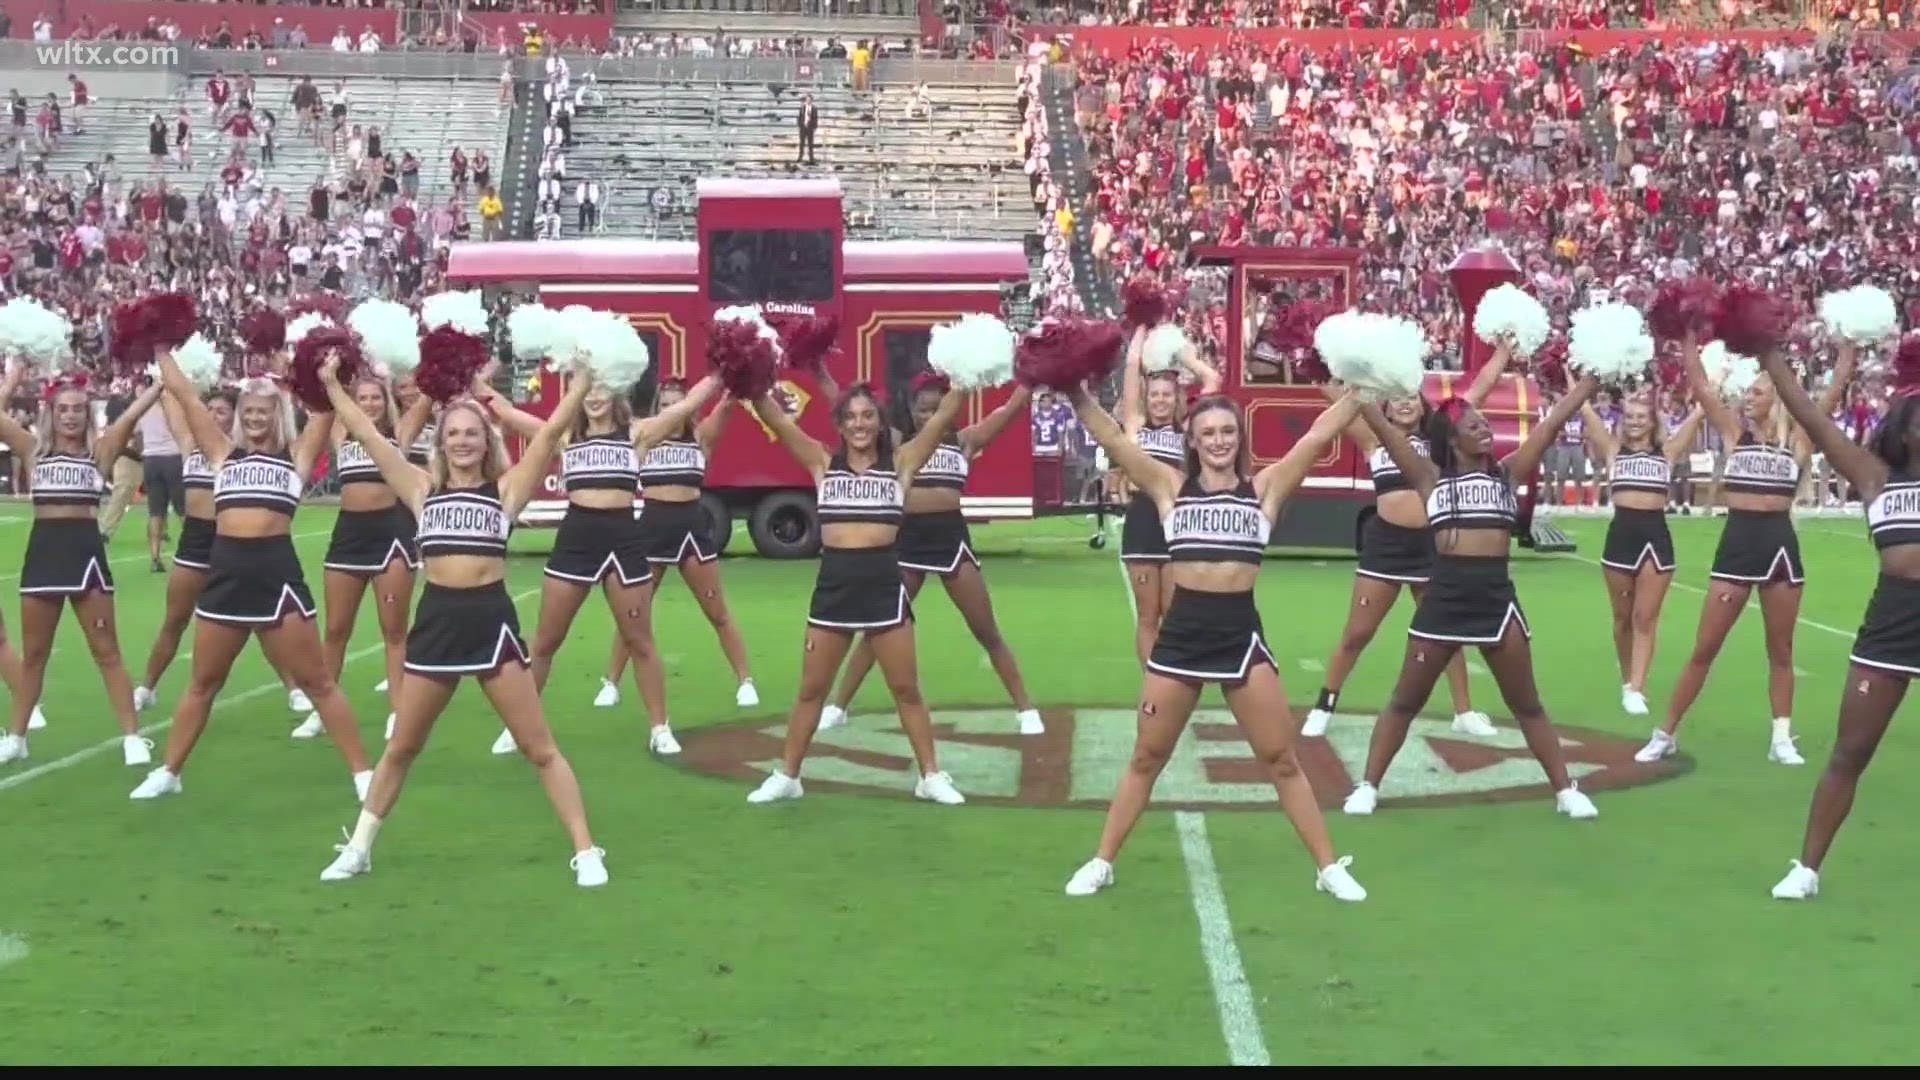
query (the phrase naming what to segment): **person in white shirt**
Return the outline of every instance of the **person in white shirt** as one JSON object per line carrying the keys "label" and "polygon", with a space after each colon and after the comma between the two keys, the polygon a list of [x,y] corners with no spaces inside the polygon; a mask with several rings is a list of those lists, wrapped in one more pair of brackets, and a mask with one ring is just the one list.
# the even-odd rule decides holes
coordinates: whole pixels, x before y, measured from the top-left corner
{"label": "person in white shirt", "polygon": [[168,534],[168,511],[184,520],[185,492],[183,477],[183,456],[162,409],[151,409],[141,417],[136,426],[137,437],[142,448],[141,480],[145,488],[149,512],[147,538],[152,570],[157,573],[166,572],[161,557],[162,545]]}

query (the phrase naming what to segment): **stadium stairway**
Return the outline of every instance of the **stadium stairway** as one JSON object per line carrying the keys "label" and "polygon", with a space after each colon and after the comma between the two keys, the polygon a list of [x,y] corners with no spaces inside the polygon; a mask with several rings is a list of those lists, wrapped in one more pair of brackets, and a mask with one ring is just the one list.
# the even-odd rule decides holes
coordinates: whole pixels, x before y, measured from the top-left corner
{"label": "stadium stairway", "polygon": [[1118,303],[1111,283],[1104,273],[1097,272],[1091,255],[1093,214],[1088,211],[1090,166],[1085,144],[1075,120],[1073,105],[1074,79],[1070,68],[1050,67],[1041,80],[1041,98],[1049,124],[1049,167],[1074,213],[1072,261],[1076,288],[1088,314],[1118,315]]}

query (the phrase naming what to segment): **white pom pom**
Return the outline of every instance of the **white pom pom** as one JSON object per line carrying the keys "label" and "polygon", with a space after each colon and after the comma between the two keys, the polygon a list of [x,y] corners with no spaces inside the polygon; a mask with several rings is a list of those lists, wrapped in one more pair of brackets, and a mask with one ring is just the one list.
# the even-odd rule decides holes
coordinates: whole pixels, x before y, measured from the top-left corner
{"label": "white pom pom", "polygon": [[285,335],[286,346],[291,349],[312,330],[319,327],[330,327],[335,324],[323,314],[316,312],[307,312],[288,322]]}
{"label": "white pom pom", "polygon": [[1503,338],[1511,343],[1514,355],[1523,358],[1530,356],[1546,341],[1550,333],[1550,321],[1545,308],[1539,301],[1510,282],[1492,290],[1483,297],[1475,314],[1474,331],[1479,339],[1491,345],[1497,345]]}
{"label": "white pom pom", "polygon": [[1758,376],[1760,371],[1757,360],[1728,350],[1722,341],[1715,339],[1701,349],[1700,358],[1703,370],[1709,383],[1714,386],[1723,400],[1734,401],[1742,397]]}
{"label": "white pom pom", "polygon": [[1355,310],[1349,310],[1326,317],[1315,327],[1314,344],[1332,378],[1348,385],[1365,387],[1372,384],[1372,354],[1365,337],[1373,327],[1366,316]]}
{"label": "white pom pom", "polygon": [[1582,309],[1572,315],[1567,354],[1568,366],[1605,384],[1616,385],[1645,375],[1654,355],[1655,345],[1646,328],[1644,318],[1635,307],[1618,303],[1601,303]]}
{"label": "white pom pom", "polygon": [[57,370],[72,360],[71,341],[71,324],[64,316],[29,298],[17,297],[0,306],[0,350],[18,354],[33,363],[49,363]]}
{"label": "white pom pom", "polygon": [[1896,336],[1899,331],[1899,320],[1894,300],[1886,291],[1875,286],[1865,284],[1823,295],[1818,304],[1819,316],[1832,332],[1857,344],[1875,344]]}
{"label": "white pom pom", "polygon": [[1159,371],[1174,370],[1181,367],[1183,354],[1189,345],[1189,340],[1180,326],[1174,323],[1164,323],[1150,331],[1143,347],[1143,354],[1147,371]]}
{"label": "white pom pom", "polygon": [[568,338],[565,322],[568,316],[538,303],[517,305],[508,316],[508,332],[514,356],[523,361],[537,359],[565,351]]}
{"label": "white pom pom", "polygon": [[450,325],[461,332],[484,338],[489,334],[489,319],[479,291],[446,291],[426,297],[421,304],[421,320],[428,332],[443,325]]}
{"label": "white pom pom", "polygon": [[955,387],[971,390],[999,386],[1011,380],[1016,342],[1013,333],[999,318],[971,312],[955,322],[935,326],[931,332],[927,355],[930,367],[947,377]]}
{"label": "white pom pom", "polygon": [[650,366],[651,358],[646,345],[625,316],[607,312],[594,312],[592,317],[570,328],[572,341],[594,376],[596,384],[616,394],[624,394],[640,381]]}
{"label": "white pom pom", "polygon": [[361,303],[348,315],[348,327],[359,337],[368,360],[377,368],[384,368],[387,374],[381,377],[407,377],[418,365],[420,360],[418,323],[414,314],[406,305],[387,300],[371,299]]}
{"label": "white pom pom", "polygon": [[1384,316],[1366,316],[1374,322],[1365,341],[1371,353],[1369,384],[1362,387],[1390,398],[1405,398],[1420,393],[1425,377],[1425,360],[1432,349],[1420,324],[1410,319]]}
{"label": "white pom pom", "polygon": [[211,390],[219,383],[225,361],[218,350],[203,334],[196,332],[189,339],[173,352],[173,359],[184,375],[203,393]]}

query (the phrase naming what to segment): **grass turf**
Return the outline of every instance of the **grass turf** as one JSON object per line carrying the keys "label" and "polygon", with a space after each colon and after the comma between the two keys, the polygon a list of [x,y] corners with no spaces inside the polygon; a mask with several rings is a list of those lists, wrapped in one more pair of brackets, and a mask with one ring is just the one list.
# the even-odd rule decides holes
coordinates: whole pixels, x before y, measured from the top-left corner
{"label": "grass turf", "polygon": [[[573,887],[565,838],[525,764],[487,753],[499,723],[470,683],[442,718],[363,879],[331,885],[317,879],[355,811],[344,766],[327,740],[289,741],[295,718],[255,648],[245,653],[175,798],[136,804],[117,747],[34,777],[115,734],[96,673],[71,618],[62,625],[31,761],[0,768],[7,903],[0,907],[0,993],[8,1003],[6,1063],[1224,1063],[1228,1056],[1180,839],[1169,810],[1144,817],[1117,865],[1117,886],[1087,900],[1060,891],[1097,839],[1102,810],[986,802],[950,809],[904,799],[905,771],[868,796],[814,784],[799,804],[748,807],[750,783],[649,756],[631,682],[618,709],[591,708],[611,630],[604,604],[589,602],[558,659],[546,697],[548,715],[580,778],[614,881],[601,891]],[[1920,988],[1915,931],[1883,915],[1912,873],[1905,821],[1916,800],[1885,780],[1916,766],[1916,744],[1896,719],[1827,868],[1826,893],[1798,906],[1766,896],[1798,848],[1808,794],[1827,755],[1849,644],[1876,570],[1857,521],[1801,522],[1809,579],[1797,642],[1802,768],[1768,764],[1765,674],[1757,609],[1737,626],[1680,738],[1693,771],[1657,784],[1595,794],[1600,820],[1569,822],[1544,798],[1396,807],[1391,783],[1374,818],[1327,817],[1336,843],[1373,896],[1355,907],[1313,893],[1310,863],[1272,805],[1208,812],[1204,821],[1263,1047],[1276,1063],[1885,1063],[1911,1056],[1904,1018]],[[946,765],[970,794],[1002,784],[1009,754],[1057,780],[1022,793],[1056,801],[1071,787],[1102,801],[1128,745],[1140,676],[1132,655],[1129,604],[1113,551],[1089,552],[1081,520],[977,528],[999,618],[1040,704],[1080,709],[1075,738],[1021,751],[1019,738],[945,739]],[[1700,612],[1718,520],[1673,519],[1682,568],[1665,609],[1648,719],[1623,715],[1597,558],[1604,521],[1572,521],[1577,556],[1515,559],[1543,697],[1556,721],[1638,743],[1662,710]],[[728,601],[748,643],[763,704],[743,719],[711,629],[676,579],[654,608],[675,726],[692,751],[702,728],[754,719],[777,729],[794,687],[812,565],[738,557],[723,562]],[[1259,601],[1292,704],[1304,710],[1346,615],[1353,564],[1337,555],[1269,559]],[[937,585],[917,605],[922,682],[930,703],[992,710],[947,719],[1011,731],[1012,708]],[[114,540],[122,646],[137,677],[162,609],[164,577],[147,572],[137,512]],[[1411,604],[1403,597],[1347,686],[1335,735],[1358,744],[1399,668]],[[889,699],[877,672],[856,704],[865,716],[807,766],[897,768]],[[374,752],[384,716],[373,614],[366,604],[344,682]],[[531,635],[547,531],[521,531],[509,579]],[[307,507],[295,523],[315,591],[331,512]],[[0,516],[0,572],[15,574],[29,526],[22,506]],[[189,668],[180,660],[142,723],[163,722]],[[1475,703],[1509,726],[1491,678],[1475,672]],[[1185,756],[1181,784],[1204,784],[1206,768]]]}

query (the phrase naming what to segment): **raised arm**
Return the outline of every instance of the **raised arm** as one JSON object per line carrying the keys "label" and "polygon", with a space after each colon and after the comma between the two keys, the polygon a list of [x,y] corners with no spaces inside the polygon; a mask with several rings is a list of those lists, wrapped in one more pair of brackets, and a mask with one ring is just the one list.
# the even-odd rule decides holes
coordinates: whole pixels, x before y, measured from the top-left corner
{"label": "raised arm", "polygon": [[661,410],[653,416],[640,419],[634,422],[634,446],[642,454],[674,433],[684,429],[697,412],[720,391],[721,387],[716,377],[708,375],[693,385],[680,401]]}
{"label": "raised arm", "polygon": [[1137,327],[1129,343],[1122,368],[1122,381],[1117,420],[1130,437],[1144,424],[1145,416],[1143,366],[1144,343],[1149,332],[1145,327]]}
{"label": "raised arm", "polygon": [[1276,518],[1281,505],[1299,486],[1323,453],[1335,442],[1354,421],[1361,405],[1357,392],[1350,389],[1319,415],[1311,427],[1281,459],[1260,470],[1254,478],[1255,491],[1269,520]]}
{"label": "raised arm", "polygon": [[[184,455],[195,451],[197,446],[182,409],[170,391],[165,391],[161,396],[158,404],[162,411],[165,421],[172,436]],[[164,382],[160,383],[164,391]]]}
{"label": "raised arm", "polygon": [[163,385],[180,410],[196,446],[207,460],[210,468],[217,472],[231,451],[229,435],[219,427],[200,399],[192,383],[178,367],[170,350],[158,352],[158,363]]}
{"label": "raised arm", "polygon": [[[1830,419],[1835,409],[1842,400],[1856,370],[1857,352],[1855,343],[1842,337],[1836,343],[1836,358],[1830,380],[1818,401],[1819,414]],[[1804,458],[1810,455],[1814,447],[1810,429],[1804,423],[1800,423],[1794,435],[1796,454]],[[1779,380],[1775,377],[1776,386]]]}
{"label": "raised arm", "polygon": [[1583,441],[1587,444],[1590,455],[1602,469],[1609,466],[1617,452],[1618,442],[1614,433],[1608,429],[1603,417],[1592,407],[1590,402],[1583,402],[1579,408],[1583,419]]}
{"label": "raised arm", "polygon": [[543,425],[541,419],[519,409],[484,380],[484,374],[476,374],[471,387],[471,393],[504,432],[529,440],[537,435]]}
{"label": "raised arm", "polygon": [[1475,409],[1479,409],[1499,381],[1506,368],[1511,356],[1511,345],[1504,340],[1497,344],[1488,361],[1480,368],[1463,396]]}
{"label": "raised arm", "polygon": [[1581,377],[1529,433],[1526,441],[1505,460],[1509,476],[1526,476],[1533,472],[1548,447],[1554,443],[1563,427],[1572,414],[1589,400],[1598,385],[1591,375]]}
{"label": "raised arm", "polygon": [[404,449],[412,446],[433,416],[434,402],[422,393],[398,418],[395,425],[395,441],[399,447]]}
{"label": "raised arm", "polygon": [[139,421],[164,393],[164,386],[157,380],[147,386],[122,414],[98,436],[94,449],[95,463],[102,473],[111,475],[112,465],[127,445]]}
{"label": "raised arm", "polygon": [[1024,385],[1018,385],[1005,403],[990,412],[979,421],[961,430],[958,437],[962,451],[970,457],[976,455],[1002,431],[1015,415],[1025,410],[1031,399],[1031,389]]}
{"label": "raised arm", "polygon": [[1416,452],[1405,434],[1385,416],[1376,403],[1367,402],[1360,405],[1360,415],[1375,441],[1387,450],[1389,458],[1423,499],[1429,494],[1437,481],[1437,469],[1429,458]]}
{"label": "raised arm", "polygon": [[803,432],[778,404],[773,401],[770,391],[761,393],[751,401],[751,407],[763,423],[773,431],[778,440],[817,481],[823,475],[831,460],[831,455],[823,445]]}
{"label": "raised arm", "polygon": [[1170,507],[1178,492],[1181,476],[1172,467],[1147,455],[1121,423],[1105,410],[1083,383],[1075,387],[1067,394],[1079,422],[1103,449],[1112,463],[1119,468],[1138,491],[1151,497],[1163,511]]}
{"label": "raised arm", "polygon": [[1199,393],[1204,396],[1219,393],[1222,383],[1222,376],[1219,370],[1199,358],[1197,349],[1190,340],[1181,352],[1181,361],[1186,370],[1195,377],[1199,384]]}
{"label": "raised arm", "polygon": [[1664,440],[1664,455],[1671,467],[1691,454],[1691,449],[1702,426],[1705,414],[1704,409],[1696,402],[1693,408],[1674,431],[1669,433]]}
{"label": "raised arm", "polygon": [[290,448],[290,454],[295,468],[302,477],[309,477],[323,449],[330,445],[330,439],[336,417],[333,412],[315,413],[309,411],[306,425]]}
{"label": "raised arm", "polygon": [[722,389],[713,406],[706,415],[695,427],[694,432],[695,438],[704,453],[711,454],[712,448],[724,431],[729,416],[736,403],[730,392]]}
{"label": "raised arm", "polygon": [[1781,353],[1776,350],[1761,358],[1762,367],[1771,376],[1778,398],[1811,441],[1854,486],[1860,489],[1863,499],[1872,499],[1884,486],[1889,475],[1885,464],[1869,450],[1851,441],[1832,421],[1829,409],[1823,409],[1812,400],[1801,386]]}
{"label": "raised arm", "polygon": [[1690,331],[1683,340],[1682,349],[1683,365],[1696,402],[1704,409],[1706,422],[1719,432],[1726,446],[1731,447],[1738,442],[1742,428],[1740,420],[1721,399],[1717,390],[1708,379],[1701,361],[1696,336]]}
{"label": "raised arm", "polygon": [[25,362],[17,360],[9,364],[4,376],[0,381],[0,441],[4,441],[15,456],[30,468],[37,450],[37,444],[30,430],[13,419],[9,407],[20,384],[24,379],[28,366]]}
{"label": "raised arm", "polygon": [[[355,440],[367,453],[398,497],[418,518],[425,498],[431,489],[431,476],[407,461],[404,452],[387,440],[338,380],[338,358],[334,355],[323,362],[319,375],[333,408],[332,414],[343,437]],[[309,426],[319,422],[317,418],[309,420]]]}
{"label": "raised arm", "polygon": [[545,422],[533,433],[518,460],[498,482],[503,509],[510,520],[516,518],[545,476],[554,452],[579,415],[584,398],[590,391],[593,379],[583,366],[576,364],[566,393]]}
{"label": "raised arm", "polygon": [[964,400],[972,392],[950,387],[942,397],[935,412],[913,437],[898,445],[894,456],[896,471],[904,484],[927,460],[951,430]]}

